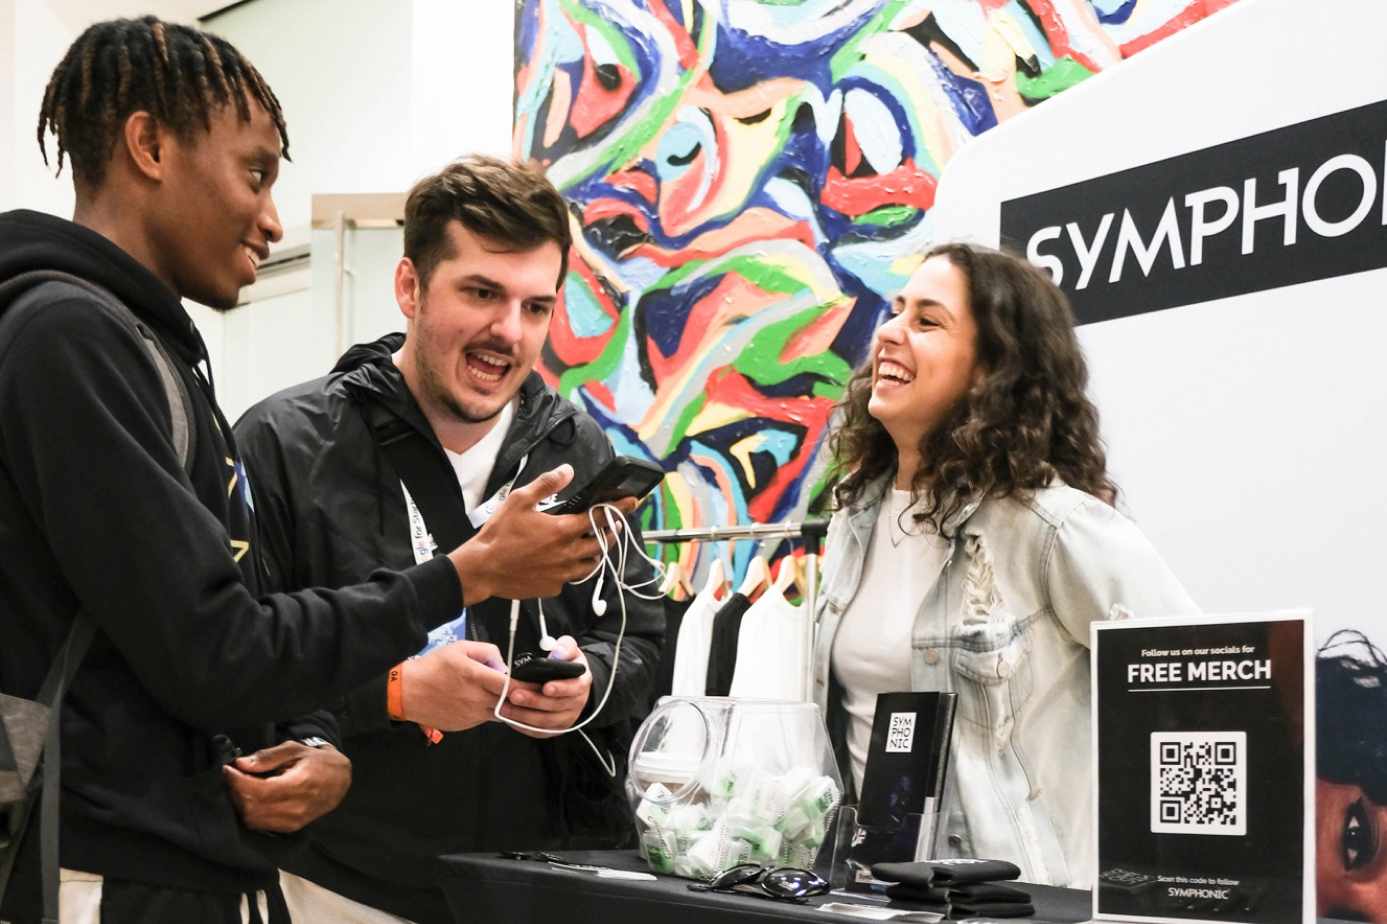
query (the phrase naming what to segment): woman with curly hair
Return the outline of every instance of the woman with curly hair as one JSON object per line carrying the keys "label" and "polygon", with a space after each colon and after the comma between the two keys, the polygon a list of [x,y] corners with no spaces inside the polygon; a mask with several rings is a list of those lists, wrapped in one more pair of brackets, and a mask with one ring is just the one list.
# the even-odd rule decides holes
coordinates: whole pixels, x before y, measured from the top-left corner
{"label": "woman with curly hair", "polygon": [[877,330],[868,360],[850,381],[831,443],[836,476],[815,666],[815,688],[846,778],[860,788],[878,693],[941,690],[958,693],[951,768],[934,854],[1012,860],[1026,881],[1087,888],[1092,885],[1089,623],[1114,616],[1195,615],[1197,607],[1136,526],[1112,506],[1118,491],[1107,472],[1095,408],[1085,395],[1087,371],[1066,299],[1043,273],[1011,255],[970,245],[950,244],[934,248],[892,303],[893,316]]}
{"label": "woman with curly hair", "polygon": [[1387,738],[1384,734],[1384,722],[1387,718],[1387,656],[1358,630],[1339,630],[1320,649],[1316,663],[1317,758],[1316,825],[1317,898],[1318,916],[1353,921],[1387,922],[1387,784]]}

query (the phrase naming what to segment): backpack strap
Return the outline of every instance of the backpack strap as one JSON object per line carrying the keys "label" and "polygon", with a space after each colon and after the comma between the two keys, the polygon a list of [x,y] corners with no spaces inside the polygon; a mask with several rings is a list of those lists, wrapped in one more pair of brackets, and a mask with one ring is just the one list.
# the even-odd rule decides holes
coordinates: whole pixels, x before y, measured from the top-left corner
{"label": "backpack strap", "polygon": [[[43,924],[58,924],[61,742],[60,719],[65,695],[95,635],[95,626],[79,614],[43,683],[36,701],[49,709],[40,770],[31,776],[23,804],[17,809],[9,843],[0,857],[0,901],[4,898],[36,801],[39,805]],[[158,337],[116,296],[103,287],[82,278],[57,271],[40,270],[23,273],[0,284],[0,312],[25,306],[44,298],[59,296],[65,287],[87,295],[136,336],[152,360],[163,387],[170,413],[172,441],[181,467],[189,472],[195,443],[191,396]],[[0,765],[4,765],[6,756],[13,757],[8,736],[0,722]]]}
{"label": "backpack strap", "polygon": [[0,312],[8,305],[13,310],[44,298],[61,297],[61,286],[76,289],[97,303],[136,337],[149,356],[161,381],[170,413],[172,441],[182,467],[189,472],[195,448],[195,433],[191,398],[186,385],[157,335],[120,299],[104,287],[83,278],[56,270],[36,270],[14,276],[0,285]]}
{"label": "backpack strap", "polygon": [[19,809],[11,840],[0,863],[0,900],[4,896],[36,801],[39,801],[43,907],[43,924],[58,924],[59,857],[61,740],[60,731],[60,716],[66,693],[94,637],[95,626],[87,619],[79,615],[43,683],[36,700],[49,709],[42,759],[41,774],[37,772],[31,777],[24,803]]}
{"label": "backpack strap", "polygon": [[[59,924],[58,900],[60,859],[59,854],[61,745],[60,720],[63,701],[73,678],[91,643],[95,629],[89,620],[79,616],[59,657],[51,669],[45,687],[52,683],[52,689],[41,691],[39,700],[50,706],[49,721],[44,751],[42,773],[43,777],[40,808],[40,846],[44,911],[43,924]],[[52,700],[45,700],[45,692]]]}
{"label": "backpack strap", "polygon": [[440,450],[415,428],[376,402],[367,400],[360,404],[361,411],[374,439],[415,501],[434,540],[439,554],[449,553],[477,532],[469,520],[456,475]]}

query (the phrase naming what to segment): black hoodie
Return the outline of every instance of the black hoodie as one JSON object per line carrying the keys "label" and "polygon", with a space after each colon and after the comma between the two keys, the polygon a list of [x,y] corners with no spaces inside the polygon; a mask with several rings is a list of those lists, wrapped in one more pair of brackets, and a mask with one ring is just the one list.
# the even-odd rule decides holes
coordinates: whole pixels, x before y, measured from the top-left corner
{"label": "black hoodie", "polygon": [[[210,384],[195,367],[207,354],[177,295],[109,239],[70,222],[30,211],[0,213],[0,282],[32,269],[62,270],[109,289],[158,335],[191,396],[195,451],[185,471],[172,444],[170,412],[157,370],[132,332],[88,296],[60,295],[0,313],[0,691],[32,698],[78,612],[92,620],[98,632],[69,692],[63,714],[61,863],[67,868],[173,887],[234,894],[266,886],[275,873],[231,807],[219,768],[227,755],[216,738],[232,729],[262,729],[332,701],[420,647],[429,629],[450,619],[462,603],[457,574],[443,557],[403,573],[377,572],[367,583],[341,590],[263,596],[250,492]],[[38,894],[30,838],[4,915],[26,920]],[[230,733],[245,751],[268,743],[260,731]]]}
{"label": "black hoodie", "polygon": [[[341,807],[312,826],[308,849],[285,861],[285,867],[349,897],[419,922],[452,921],[437,884],[442,873],[434,861],[438,854],[503,848],[616,847],[633,837],[634,825],[619,780],[611,780],[576,733],[540,742],[494,722],[449,735],[431,747],[415,725],[388,721],[384,676],[350,695],[338,712],[345,750],[353,761],[353,786]],[[290,388],[251,408],[235,427],[254,481],[264,553],[285,588],[353,582],[376,567],[405,567],[415,560],[399,478],[365,423],[368,405],[385,409],[393,424],[411,428],[427,440],[444,479],[456,486],[453,469],[390,356],[403,345],[402,333],[349,349],[329,376]],[[551,391],[533,372],[521,386],[517,410],[494,461],[485,496],[491,496],[509,479],[519,487],[563,462],[574,466],[570,493],[591,478],[614,453],[597,421]],[[627,620],[615,685],[602,713],[584,730],[622,766],[634,726],[644,717],[663,638],[663,605],[626,594]],[[593,582],[566,586],[559,598],[544,601],[549,633],[573,635],[588,660],[593,682],[585,719],[608,687],[621,610],[611,581],[605,582],[606,615],[592,614]],[[506,649],[509,603],[495,598],[467,608],[466,635]],[[525,602],[515,651],[535,650],[540,635],[533,601]],[[633,554],[628,561],[627,583],[651,580],[652,569]]]}

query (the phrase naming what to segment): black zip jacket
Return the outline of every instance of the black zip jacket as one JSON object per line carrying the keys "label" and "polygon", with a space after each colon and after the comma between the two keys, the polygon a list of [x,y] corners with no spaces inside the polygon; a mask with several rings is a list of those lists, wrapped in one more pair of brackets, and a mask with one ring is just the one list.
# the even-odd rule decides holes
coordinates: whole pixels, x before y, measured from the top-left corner
{"label": "black zip jacket", "polygon": [[[345,749],[353,761],[353,786],[342,806],[312,826],[309,849],[285,867],[344,895],[417,921],[452,921],[437,886],[439,854],[505,848],[620,846],[635,833],[620,782],[611,780],[577,733],[539,742],[496,722],[446,736],[431,746],[416,725],[388,720],[384,674],[346,699],[338,713]],[[406,567],[414,561],[400,479],[368,428],[362,409],[374,403],[428,439],[450,484],[457,485],[453,469],[390,356],[404,343],[402,333],[350,349],[329,376],[286,390],[250,409],[235,428],[253,478],[263,547],[285,587],[346,584],[377,567]],[[614,455],[598,423],[555,394],[533,372],[521,388],[518,408],[498,455],[484,496],[489,497],[514,476],[517,488],[566,461],[575,467],[574,491]],[[615,684],[606,706],[585,732],[623,768],[632,733],[646,712],[664,633],[663,606],[627,594],[627,623]],[[592,612],[593,581],[566,587],[560,597],[544,601],[549,632],[574,636],[586,655],[593,682],[585,719],[608,687],[621,607],[609,579],[603,590],[609,606],[600,620]],[[493,599],[468,608],[467,636],[507,648],[509,601]],[[536,650],[539,636],[534,602],[525,602],[515,651]],[[650,566],[633,553],[628,560],[628,583],[650,579]]]}
{"label": "black zip jacket", "polygon": [[[226,732],[246,752],[272,742],[268,727],[335,700],[423,644],[427,630],[452,618],[462,600],[456,573],[445,559],[400,574],[381,572],[347,590],[263,596],[248,486],[208,381],[195,368],[207,353],[177,295],[109,239],[71,222],[29,211],[0,214],[0,280],[34,269],[63,270],[109,289],[157,334],[191,397],[194,452],[185,471],[172,444],[170,409],[155,366],[134,334],[90,297],[59,296],[0,313],[0,691],[32,698],[78,613],[92,620],[98,632],[70,690],[63,713],[61,863],[65,867],[164,886],[240,894],[273,882],[274,868],[258,850],[264,840],[240,826],[220,774],[229,749],[217,739]],[[28,921],[39,897],[31,833],[2,917]]]}

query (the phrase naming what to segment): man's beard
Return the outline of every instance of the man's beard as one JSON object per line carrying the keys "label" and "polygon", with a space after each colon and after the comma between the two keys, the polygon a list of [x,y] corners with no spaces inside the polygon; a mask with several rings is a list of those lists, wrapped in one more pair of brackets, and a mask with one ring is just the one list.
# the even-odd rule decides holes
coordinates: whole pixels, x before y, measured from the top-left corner
{"label": "man's beard", "polygon": [[440,406],[462,423],[473,424],[482,423],[496,418],[508,404],[508,400],[502,401],[489,413],[480,414],[470,411],[457,401],[445,385],[442,377],[436,371],[434,367],[425,360],[423,351],[417,351],[415,357],[416,373],[421,386],[436,406]]}

